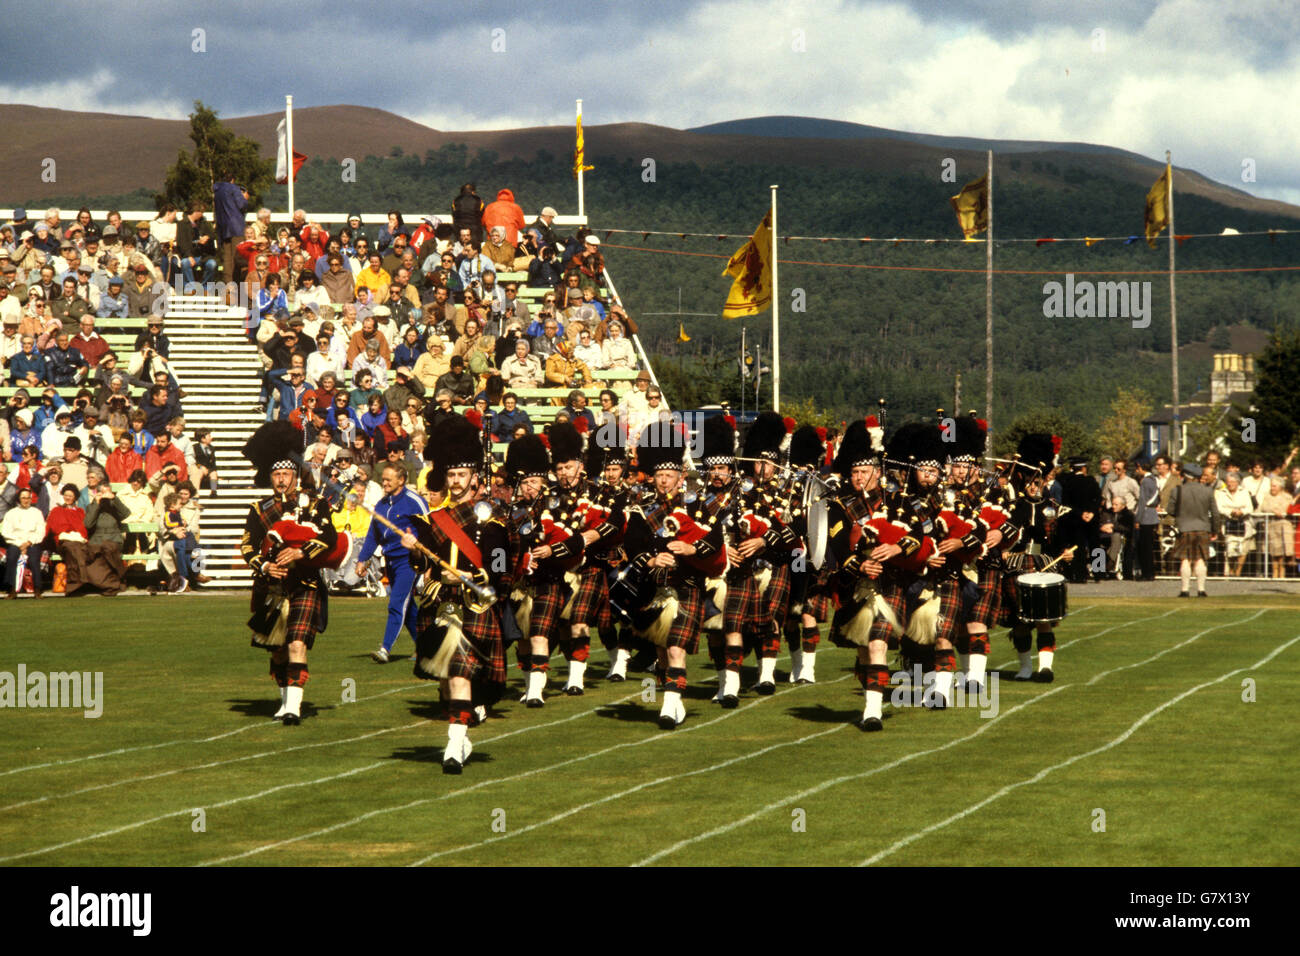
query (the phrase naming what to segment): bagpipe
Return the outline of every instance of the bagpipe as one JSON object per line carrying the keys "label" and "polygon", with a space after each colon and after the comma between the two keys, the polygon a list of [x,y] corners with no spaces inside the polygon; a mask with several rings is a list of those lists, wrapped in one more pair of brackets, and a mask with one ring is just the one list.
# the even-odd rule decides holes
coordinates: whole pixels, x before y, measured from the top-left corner
{"label": "bagpipe", "polygon": [[584,530],[580,525],[575,531],[569,527],[578,515],[552,514],[560,509],[561,499],[556,495],[543,493],[531,502],[517,504],[510,517],[520,536],[523,547],[516,570],[519,575],[530,576],[542,572],[561,576],[580,567],[583,559],[583,548],[579,547],[573,555],[535,559],[531,553],[534,548],[545,546],[556,548]]}
{"label": "bagpipe", "polygon": [[[261,547],[261,554],[270,561],[274,561],[283,550],[299,548],[321,535],[321,528],[314,523],[294,518],[282,518],[274,523],[264,536]],[[352,549],[352,535],[346,531],[339,531],[335,545],[313,558],[304,558],[296,564],[315,570],[339,570],[345,563]]]}

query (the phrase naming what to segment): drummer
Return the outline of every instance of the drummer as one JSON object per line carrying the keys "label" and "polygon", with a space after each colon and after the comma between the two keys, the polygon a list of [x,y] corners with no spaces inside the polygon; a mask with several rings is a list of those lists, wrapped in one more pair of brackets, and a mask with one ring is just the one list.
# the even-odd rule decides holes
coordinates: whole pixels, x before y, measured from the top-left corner
{"label": "drummer", "polygon": [[[1054,679],[1053,669],[1055,648],[1054,621],[1022,622],[1019,613],[1016,579],[1020,574],[1040,570],[1050,563],[1047,523],[1055,516],[1057,505],[1046,493],[1046,484],[1057,461],[1059,439],[1051,435],[1039,433],[1024,436],[1019,445],[1011,481],[1019,492],[1012,507],[1011,522],[1020,528],[1019,537],[1005,555],[1006,571],[1002,584],[1002,599],[998,623],[1011,629],[1009,635],[1018,653],[1019,667],[1014,680],[1050,682]],[[1031,647],[1031,633],[1037,627],[1038,671],[1035,675]]]}

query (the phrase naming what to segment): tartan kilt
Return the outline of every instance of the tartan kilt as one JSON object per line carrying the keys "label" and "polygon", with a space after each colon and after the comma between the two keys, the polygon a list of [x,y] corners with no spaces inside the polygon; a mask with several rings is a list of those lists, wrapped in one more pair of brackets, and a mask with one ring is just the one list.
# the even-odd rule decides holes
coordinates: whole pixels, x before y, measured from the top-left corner
{"label": "tartan kilt", "polygon": [[964,622],[961,589],[962,577],[950,577],[946,580],[936,583],[932,586],[940,601],[939,617],[936,640],[945,639],[954,644]]}
{"label": "tartan kilt", "polygon": [[1002,569],[993,567],[987,567],[976,565],[978,576],[978,597],[967,611],[966,623],[983,624],[986,628],[994,626],[998,620],[1001,590]]}
{"label": "tartan kilt", "polygon": [[[614,623],[613,612],[609,608],[609,591],[605,568],[599,565],[590,565],[583,568],[580,573],[580,581],[571,614],[571,624],[583,623],[600,627],[609,626]],[[608,622],[604,621],[607,616]]]}
{"label": "tartan kilt", "polygon": [[765,601],[775,633],[779,634],[783,630],[790,606],[790,600],[793,587],[793,573],[788,563],[778,563],[773,566],[771,577],[767,589],[761,596]]}
{"label": "tartan kilt", "polygon": [[880,599],[890,610],[897,619],[899,627],[897,631],[883,615],[878,615],[872,622],[870,636],[870,640],[885,640],[892,648],[896,646],[906,628],[908,619],[908,610],[907,587],[893,576],[885,575],[882,580],[877,592]]}
{"label": "tartan kilt", "polygon": [[770,620],[766,603],[760,594],[753,574],[742,570],[733,580],[729,574],[726,584],[727,591],[723,616],[723,633],[759,633],[765,635],[770,631]]}
{"label": "tartan kilt", "polygon": [[1021,574],[1036,571],[1047,565],[1050,560],[1045,554],[1032,554],[1025,552],[1015,552],[1007,556],[1015,562],[1016,568],[1008,566],[1002,577],[998,622],[999,626],[1011,628],[1021,623],[1018,613],[1018,591],[1015,579]]}
{"label": "tartan kilt", "polygon": [[[298,641],[303,641],[308,649],[313,648],[316,635],[327,627],[327,607],[325,594],[319,589],[301,587],[288,596],[289,604],[285,645]],[[250,599],[250,609],[255,618],[264,611],[272,597],[270,588],[255,586]],[[252,646],[272,651],[277,648],[259,643],[255,636],[250,642]]]}
{"label": "tartan kilt", "polygon": [[1202,561],[1209,561],[1210,532],[1186,531],[1179,533],[1177,541],[1170,554],[1170,560],[1177,561],[1187,560],[1191,562]]}
{"label": "tartan kilt", "polygon": [[[462,631],[464,635],[448,666],[448,676],[462,678],[475,682],[504,685],[507,677],[507,667],[497,607],[493,606],[481,613],[475,614],[462,606]],[[446,635],[446,627],[436,622],[438,609],[442,601],[435,601],[419,609],[417,617],[417,658],[433,658]],[[445,587],[442,593],[444,599],[460,603],[459,587]],[[422,679],[436,679],[416,665],[415,674]]]}
{"label": "tartan kilt", "polygon": [[699,636],[706,609],[706,597],[702,587],[690,586],[675,586],[678,597],[678,612],[666,640],[666,647],[682,647],[687,655],[695,654],[698,648]]}
{"label": "tartan kilt", "polygon": [[538,582],[524,585],[518,589],[532,595],[532,606],[526,638],[541,636],[551,640],[570,637],[561,615],[572,594],[572,588],[563,580],[550,582]]}

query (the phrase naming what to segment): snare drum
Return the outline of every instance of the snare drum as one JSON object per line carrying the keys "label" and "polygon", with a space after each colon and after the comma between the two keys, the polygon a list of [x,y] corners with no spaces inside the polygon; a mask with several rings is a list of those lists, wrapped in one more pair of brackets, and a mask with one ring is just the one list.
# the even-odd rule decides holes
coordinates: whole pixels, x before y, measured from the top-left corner
{"label": "snare drum", "polygon": [[1047,572],[1031,572],[1019,575],[1016,579],[1017,608],[1020,621],[1027,624],[1036,623],[1055,623],[1067,616],[1067,591],[1065,578],[1059,574]]}

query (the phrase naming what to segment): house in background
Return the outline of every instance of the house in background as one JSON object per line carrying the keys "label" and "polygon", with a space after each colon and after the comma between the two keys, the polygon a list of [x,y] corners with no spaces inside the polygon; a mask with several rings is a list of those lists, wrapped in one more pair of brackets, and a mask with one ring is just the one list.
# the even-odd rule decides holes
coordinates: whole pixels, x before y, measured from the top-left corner
{"label": "house in background", "polygon": [[[1171,452],[1176,461],[1197,458],[1213,448],[1225,453],[1227,447],[1222,436],[1228,429],[1229,415],[1234,405],[1251,410],[1255,383],[1254,356],[1234,353],[1220,353],[1213,356],[1214,363],[1209,388],[1199,390],[1180,406],[1181,439],[1179,448]],[[1143,453],[1153,457],[1162,451],[1171,449],[1170,435],[1172,407],[1166,404],[1155,411],[1143,423]],[[1191,447],[1187,425],[1191,420],[1215,415],[1222,426],[1218,436],[1205,447]]]}

